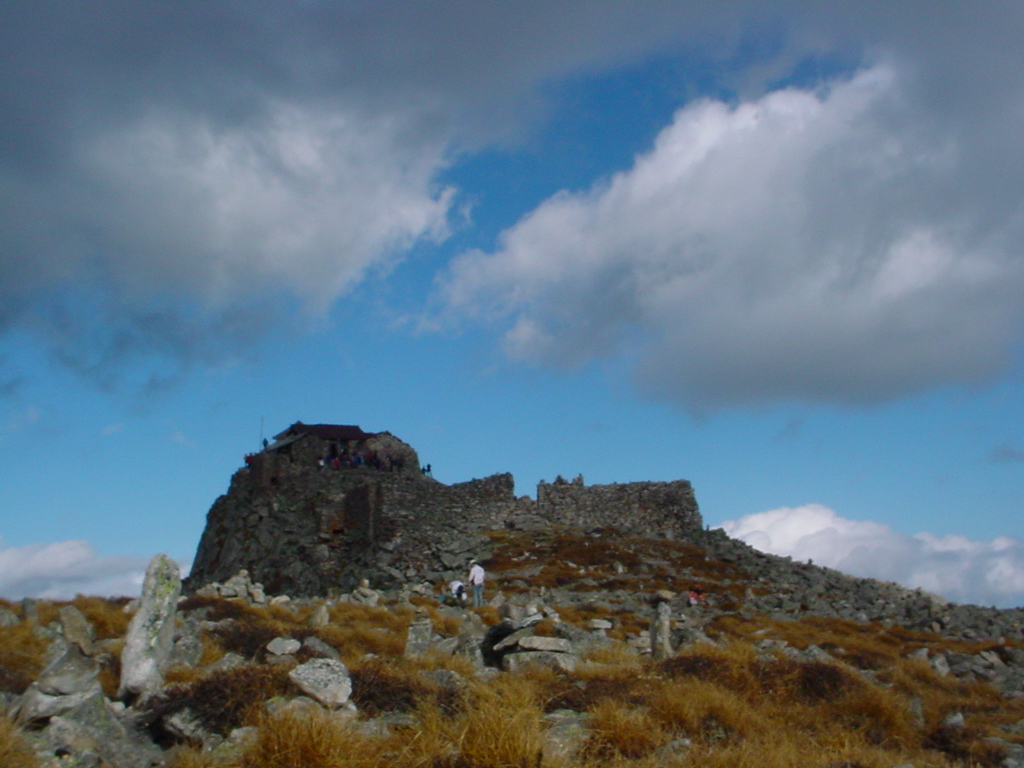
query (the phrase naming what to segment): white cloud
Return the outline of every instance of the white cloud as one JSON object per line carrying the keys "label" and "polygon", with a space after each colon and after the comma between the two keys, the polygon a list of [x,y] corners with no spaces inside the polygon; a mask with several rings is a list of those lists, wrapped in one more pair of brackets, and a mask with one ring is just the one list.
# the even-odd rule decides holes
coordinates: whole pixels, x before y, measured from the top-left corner
{"label": "white cloud", "polygon": [[82,540],[70,540],[17,547],[5,547],[0,542],[0,595],[9,599],[28,597],[55,599],[71,599],[77,594],[96,595],[106,597],[126,596],[135,597],[139,596],[148,560],[136,557],[114,556],[99,557],[89,542]]}
{"label": "white cloud", "polygon": [[1009,180],[1017,207],[1007,215],[996,215],[1007,179],[990,193],[972,163],[979,150],[959,128],[920,111],[893,65],[878,64],[816,92],[789,88],[734,105],[706,99],[681,108],[650,151],[636,158],[633,167],[583,192],[555,194],[503,234],[496,253],[467,252],[454,262],[441,292],[444,305],[453,313],[509,322],[504,344],[511,358],[567,366],[606,354],[635,358],[635,381],[646,392],[700,408],[789,399],[834,402],[876,402],[941,383],[974,383],[1000,372],[1019,333],[1024,273],[1017,254],[1024,241],[1024,188]]}
{"label": "white cloud", "polygon": [[[25,184],[11,201],[24,221],[40,222],[30,249],[58,262],[60,270],[76,269],[81,261],[100,260],[129,301],[175,290],[215,306],[280,290],[321,309],[350,288],[372,267],[393,259],[421,237],[443,237],[452,192],[434,187],[432,180],[445,163],[441,144],[408,140],[416,127],[400,114],[370,117],[356,113],[271,103],[260,118],[238,124],[219,124],[200,114],[162,109],[84,137],[75,149],[74,183],[55,191],[47,181]],[[83,229],[91,231],[90,241],[68,249],[67,239]]]}
{"label": "white cloud", "polygon": [[988,541],[973,541],[963,536],[951,535],[941,537],[925,532],[908,537],[879,522],[847,520],[828,508],[818,503],[793,508],[787,507],[749,515],[721,526],[731,537],[742,540],[763,551],[800,560],[812,559],[815,564],[831,567],[852,575],[897,582],[909,588],[922,588],[955,601],[1008,607],[1024,605],[1024,542],[1004,536]]}

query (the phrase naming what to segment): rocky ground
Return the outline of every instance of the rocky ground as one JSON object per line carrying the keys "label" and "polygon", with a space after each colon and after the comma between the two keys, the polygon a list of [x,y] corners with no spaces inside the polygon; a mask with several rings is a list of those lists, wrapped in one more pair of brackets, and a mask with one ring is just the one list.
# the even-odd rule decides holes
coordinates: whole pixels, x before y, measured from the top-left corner
{"label": "rocky ground", "polygon": [[[1024,611],[952,604],[929,594],[767,555],[711,530],[686,542],[618,537],[606,531],[503,531],[445,543],[446,571],[401,574],[404,586],[384,591],[367,584],[348,593],[301,599],[267,593],[244,572],[182,598],[174,563],[155,557],[141,598],[130,602],[86,599],[60,604],[27,600],[0,608],[0,699],[12,727],[0,731],[0,759],[5,765],[137,768],[144,766],[427,765],[471,768],[506,765],[752,765],[865,766],[1024,765]],[[486,606],[477,610],[451,603],[443,588],[472,555],[483,561],[489,576]],[[700,607],[686,605],[686,591],[699,584],[709,597]],[[272,734],[294,733],[290,745],[270,745]],[[344,733],[336,754],[321,751]],[[309,754],[290,753],[308,742]]]}

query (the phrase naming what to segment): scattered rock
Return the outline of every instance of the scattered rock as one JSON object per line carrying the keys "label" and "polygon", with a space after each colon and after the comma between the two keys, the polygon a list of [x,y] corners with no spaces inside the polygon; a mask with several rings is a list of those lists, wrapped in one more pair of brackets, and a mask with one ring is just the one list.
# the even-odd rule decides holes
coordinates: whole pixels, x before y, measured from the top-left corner
{"label": "scattered rock", "polygon": [[302,647],[302,643],[296,639],[283,637],[277,637],[270,641],[266,647],[270,653],[278,656],[291,655],[295,653]]}

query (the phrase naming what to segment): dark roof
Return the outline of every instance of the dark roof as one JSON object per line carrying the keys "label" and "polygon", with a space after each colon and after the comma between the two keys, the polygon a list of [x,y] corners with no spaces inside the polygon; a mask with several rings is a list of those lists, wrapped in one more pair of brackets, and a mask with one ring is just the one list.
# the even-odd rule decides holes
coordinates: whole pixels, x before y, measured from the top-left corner
{"label": "dark roof", "polygon": [[351,440],[364,440],[374,434],[364,432],[360,427],[352,425],[315,424],[309,425],[298,421],[279,434],[274,437],[277,442],[289,437],[296,437],[302,435],[312,435],[321,439],[346,441]]}

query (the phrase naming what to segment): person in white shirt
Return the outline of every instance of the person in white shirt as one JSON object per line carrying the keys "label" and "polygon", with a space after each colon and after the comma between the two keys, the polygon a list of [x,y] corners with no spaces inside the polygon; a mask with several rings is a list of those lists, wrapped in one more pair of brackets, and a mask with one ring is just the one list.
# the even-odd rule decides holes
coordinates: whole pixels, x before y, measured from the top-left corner
{"label": "person in white shirt", "polygon": [[456,600],[460,606],[464,605],[466,591],[464,583],[459,580],[454,580],[449,585],[452,595]]}
{"label": "person in white shirt", "polygon": [[483,589],[485,578],[485,573],[483,569],[474,558],[470,562],[470,568],[468,580],[472,590],[473,598],[473,607],[481,607],[483,604]]}

